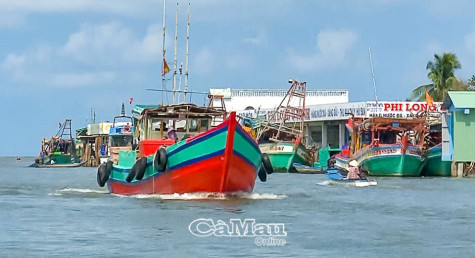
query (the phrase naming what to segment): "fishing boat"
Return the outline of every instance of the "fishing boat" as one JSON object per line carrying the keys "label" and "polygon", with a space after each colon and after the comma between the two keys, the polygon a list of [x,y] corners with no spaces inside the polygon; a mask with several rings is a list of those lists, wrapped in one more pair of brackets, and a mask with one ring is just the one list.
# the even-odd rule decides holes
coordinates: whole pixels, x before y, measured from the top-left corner
{"label": "fishing boat", "polygon": [[103,186],[107,183],[108,188],[111,193],[124,195],[186,193],[197,192],[229,193],[242,192],[252,192],[257,174],[262,181],[266,181],[268,173],[272,173],[272,168],[267,156],[262,154],[258,147],[257,143],[242,127],[236,119],[236,113],[232,112],[221,124],[215,127],[211,127],[213,117],[226,115],[221,111],[207,107],[200,107],[193,104],[182,104],[156,107],[138,107],[136,130],[138,131],[140,139],[137,150],[120,150],[117,162],[111,160],[99,167],[97,177],[99,185]]}
{"label": "fishing boat", "polygon": [[359,187],[375,186],[377,185],[377,181],[367,178],[362,178],[354,180],[350,180],[346,178],[347,177],[340,173],[338,169],[328,169],[326,174],[327,176],[331,181],[333,183],[348,185]]}
{"label": "fishing boat", "polygon": [[347,169],[349,161],[354,159],[358,161],[361,166],[362,170],[366,170],[370,175],[377,176],[420,176],[425,161],[424,148],[424,138],[427,131],[424,118],[413,118],[400,119],[376,117],[368,118],[359,118],[351,117],[346,125],[351,134],[351,143],[348,151],[335,155],[335,166],[340,168]]}
{"label": "fishing boat", "polygon": [[48,168],[57,168],[78,167],[84,164],[86,162],[84,160],[80,161],[77,154],[74,140],[72,136],[71,127],[71,120],[67,118],[63,124],[60,123],[60,128],[56,135],[50,138],[49,140],[45,139],[42,140],[42,143],[40,155],[35,159],[35,163],[31,165],[31,167]]}
{"label": "fishing boat", "polygon": [[291,86],[287,93],[278,107],[270,114],[270,118],[257,129],[257,136],[261,152],[267,154],[275,171],[280,172],[299,172],[293,164],[300,164],[304,166],[311,166],[314,160],[313,156],[314,150],[306,145],[303,128],[305,118],[308,114],[305,109],[306,82],[300,82],[296,80],[289,80]]}
{"label": "fishing boat", "polygon": [[116,163],[117,163],[119,155],[120,150],[127,151],[131,151],[134,143],[134,136],[135,130],[134,125],[134,121],[132,117],[125,114],[125,109],[124,104],[122,104],[121,115],[114,117],[113,122],[109,130],[109,140],[107,146],[107,150],[104,152],[108,154],[100,157],[102,158],[106,158],[105,162],[100,162],[105,164],[109,159]]}
{"label": "fishing boat", "polygon": [[430,123],[429,128],[429,132],[425,139],[426,147],[427,149],[425,153],[426,157],[426,162],[422,170],[422,175],[427,176],[451,176],[451,161],[442,161],[442,123],[437,121]]}

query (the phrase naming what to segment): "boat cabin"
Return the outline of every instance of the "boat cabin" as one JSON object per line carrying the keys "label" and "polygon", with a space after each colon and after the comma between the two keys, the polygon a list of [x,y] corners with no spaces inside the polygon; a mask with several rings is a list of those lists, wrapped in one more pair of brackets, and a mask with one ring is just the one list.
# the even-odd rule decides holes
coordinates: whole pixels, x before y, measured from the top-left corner
{"label": "boat cabin", "polygon": [[140,106],[133,111],[140,110],[140,113],[135,112],[134,117],[137,122],[136,126],[138,141],[139,156],[147,156],[155,153],[157,149],[163,146],[169,146],[177,142],[206,131],[212,128],[213,120],[218,117],[225,115],[225,111],[216,109],[211,107],[202,107],[192,104],[181,104],[175,105],[149,107],[143,108]]}

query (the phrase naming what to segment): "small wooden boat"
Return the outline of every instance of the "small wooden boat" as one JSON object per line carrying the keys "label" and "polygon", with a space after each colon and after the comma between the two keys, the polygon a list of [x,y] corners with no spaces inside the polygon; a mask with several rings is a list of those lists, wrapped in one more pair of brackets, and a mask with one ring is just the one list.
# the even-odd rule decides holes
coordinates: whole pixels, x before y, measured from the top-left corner
{"label": "small wooden boat", "polygon": [[71,163],[55,164],[56,163],[50,164],[35,164],[35,166],[33,167],[44,168],[66,168],[79,167],[85,164],[87,162],[84,160],[80,162]]}
{"label": "small wooden boat", "polygon": [[349,185],[358,187],[375,186],[377,185],[377,181],[367,178],[363,178],[355,180],[349,180],[345,178],[347,177],[343,175],[336,169],[328,169],[326,174],[329,179],[334,183],[341,184]]}
{"label": "small wooden boat", "polygon": [[322,167],[318,167],[303,165],[299,163],[294,163],[293,165],[294,169],[295,167],[296,173],[305,174],[320,174],[324,173],[324,169]]}

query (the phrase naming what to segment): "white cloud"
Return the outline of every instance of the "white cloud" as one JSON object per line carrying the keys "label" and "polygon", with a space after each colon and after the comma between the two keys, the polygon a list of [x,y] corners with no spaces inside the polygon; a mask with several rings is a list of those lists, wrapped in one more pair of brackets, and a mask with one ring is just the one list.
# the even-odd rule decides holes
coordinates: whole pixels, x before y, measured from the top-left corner
{"label": "white cloud", "polygon": [[142,38],[136,38],[131,30],[117,22],[98,25],[84,24],[80,30],[70,35],[68,41],[61,50],[61,54],[74,58],[75,60],[89,64],[102,65],[129,64],[156,62],[159,58],[162,43],[160,39],[160,27],[156,25],[149,26],[146,35]]}
{"label": "white cloud", "polygon": [[161,45],[160,26],[156,25],[149,26],[146,33],[141,37],[137,37],[129,28],[113,21],[112,23],[94,25],[88,24],[84,25],[76,32],[71,34],[63,46],[55,47],[51,44],[44,44],[22,54],[9,53],[0,64],[0,68],[4,69],[17,80],[36,84],[41,83],[53,86],[74,87],[96,85],[100,83],[108,83],[118,80],[118,75],[113,71],[126,69],[129,73],[140,64],[160,63]]}
{"label": "white cloud", "polygon": [[161,7],[159,2],[151,0],[129,1],[103,0],[99,1],[93,0],[71,0],[67,1],[61,0],[44,0],[40,1],[36,0],[17,0],[13,1],[9,0],[0,0],[0,9],[9,12],[36,13],[67,12],[89,11],[105,12],[123,14],[138,14],[151,13],[153,12],[151,7]]}
{"label": "white cloud", "polygon": [[332,68],[344,65],[347,63],[347,54],[356,41],[357,39],[357,35],[354,31],[342,30],[338,31],[332,30],[320,31],[317,37],[317,52],[312,54],[295,54],[293,49],[289,50],[289,59],[293,66],[297,68],[305,71],[318,70]]}

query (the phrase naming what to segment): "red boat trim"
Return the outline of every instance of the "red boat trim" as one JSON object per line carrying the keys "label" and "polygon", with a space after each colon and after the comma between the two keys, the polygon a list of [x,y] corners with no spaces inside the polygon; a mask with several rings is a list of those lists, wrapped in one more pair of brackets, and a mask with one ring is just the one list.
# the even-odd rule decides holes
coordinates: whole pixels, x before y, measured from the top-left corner
{"label": "red boat trim", "polygon": [[227,136],[225,149],[224,154],[224,161],[225,163],[223,167],[224,171],[223,172],[223,177],[221,178],[220,191],[222,192],[226,188],[225,184],[228,176],[228,171],[230,166],[230,162],[234,147],[233,145],[234,143],[234,138],[236,123],[236,112],[231,112],[229,117],[228,132]]}
{"label": "red boat trim", "polygon": [[224,149],[217,151],[203,156],[187,160],[172,167],[169,167],[166,172],[173,170],[199,162],[216,156],[224,154]]}
{"label": "red boat trim", "polygon": [[168,157],[170,157],[177,153],[177,152],[181,151],[185,149],[201,142],[210,138],[227,130],[227,126],[226,126],[219,129],[202,136],[196,139],[197,138],[192,138],[192,140],[181,146],[173,150],[168,153]]}

